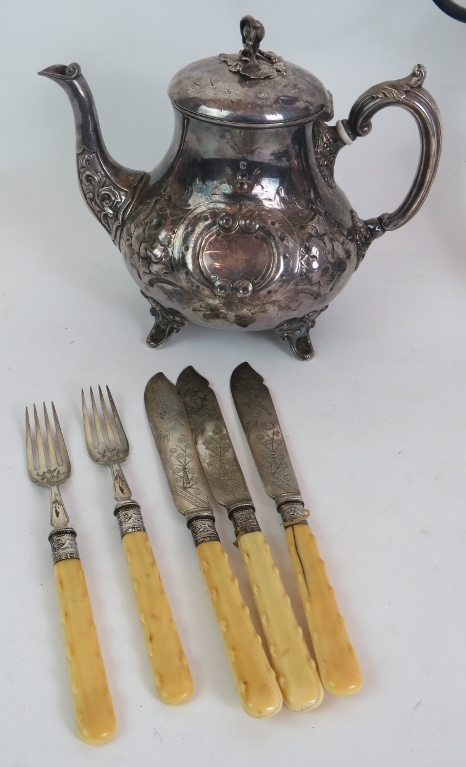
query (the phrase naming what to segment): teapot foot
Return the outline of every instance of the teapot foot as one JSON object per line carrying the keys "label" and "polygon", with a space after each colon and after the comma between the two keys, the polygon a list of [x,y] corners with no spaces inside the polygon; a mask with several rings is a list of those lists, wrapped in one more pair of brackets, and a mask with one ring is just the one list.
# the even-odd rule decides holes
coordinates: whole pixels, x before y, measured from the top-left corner
{"label": "teapot foot", "polygon": [[318,316],[329,307],[328,305],[319,310],[313,311],[300,318],[293,318],[284,322],[277,327],[276,331],[280,336],[282,341],[287,340],[293,353],[299,360],[303,361],[312,359],[314,355],[314,350],[310,338],[310,330],[315,326]]}
{"label": "teapot foot", "polygon": [[173,333],[177,333],[187,324],[187,320],[178,311],[171,309],[167,309],[154,299],[141,291],[142,295],[148,300],[151,306],[150,312],[154,319],[154,324],[146,339],[146,344],[152,348],[157,349],[161,347],[169,340]]}

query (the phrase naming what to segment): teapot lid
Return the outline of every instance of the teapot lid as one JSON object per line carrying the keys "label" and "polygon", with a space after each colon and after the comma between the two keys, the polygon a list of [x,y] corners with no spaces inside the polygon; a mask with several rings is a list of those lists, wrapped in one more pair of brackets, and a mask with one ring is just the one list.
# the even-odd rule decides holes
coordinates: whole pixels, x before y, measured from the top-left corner
{"label": "teapot lid", "polygon": [[169,86],[168,95],[176,108],[190,116],[237,127],[261,127],[305,123],[326,112],[326,119],[332,118],[332,98],[320,81],[307,71],[284,60],[274,53],[261,50],[259,46],[265,32],[263,25],[251,16],[241,18],[240,27],[244,48],[237,54],[222,54],[195,62],[181,69],[173,78]]}

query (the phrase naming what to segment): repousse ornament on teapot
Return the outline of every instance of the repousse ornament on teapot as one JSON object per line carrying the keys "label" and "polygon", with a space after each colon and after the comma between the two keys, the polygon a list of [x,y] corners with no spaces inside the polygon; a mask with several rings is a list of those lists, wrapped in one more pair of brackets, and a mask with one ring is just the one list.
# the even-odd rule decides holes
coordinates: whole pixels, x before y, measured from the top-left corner
{"label": "repousse ornament on teapot", "polygon": [[[407,78],[381,83],[367,90],[354,104],[347,119],[328,126],[333,116],[332,96],[312,74],[259,47],[264,35],[264,27],[250,15],[240,22],[244,48],[237,54],[222,54],[190,64],[175,75],[167,91],[174,107],[176,124],[173,142],[165,158],[150,174],[121,167],[109,154],[102,139],[92,94],[78,64],[52,66],[39,73],[57,81],[70,97],[76,124],[78,174],[85,201],[121,251],[130,272],[149,302],[155,322],[146,342],[156,349],[189,321],[221,329],[254,330],[275,329],[300,360],[314,356],[309,334],[319,315],[345,286],[375,238],[406,223],[419,210],[433,182],[441,151],[441,125],[438,109],[430,94],[422,88],[426,70],[419,64]],[[392,105],[404,107],[415,117],[421,137],[421,155],[415,179],[404,201],[393,213],[362,221],[334,180],[334,163],[340,150],[371,131],[371,118],[382,108]]]}

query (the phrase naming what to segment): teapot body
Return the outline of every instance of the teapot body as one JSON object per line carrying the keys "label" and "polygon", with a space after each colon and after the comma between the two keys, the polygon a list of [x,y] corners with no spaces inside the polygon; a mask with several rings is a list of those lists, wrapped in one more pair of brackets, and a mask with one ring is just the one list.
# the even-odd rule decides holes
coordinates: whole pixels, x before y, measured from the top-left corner
{"label": "teapot body", "polygon": [[[368,89],[355,101],[347,119],[328,125],[333,116],[332,96],[314,75],[259,46],[265,34],[262,23],[247,15],[239,23],[244,48],[237,54],[221,54],[192,63],[178,72],[171,81],[168,93],[175,110],[175,134],[168,154],[151,174],[122,167],[109,153],[103,140],[92,94],[78,64],[54,65],[38,73],[54,80],[67,92],[75,118],[78,179],[87,205],[119,248],[132,275],[150,304],[155,323],[147,338],[148,345],[157,349],[190,322],[222,329],[253,330],[275,329],[299,360],[309,359],[314,355],[309,333],[319,315],[347,283],[374,239],[407,223],[422,206],[434,179],[441,151],[441,124],[437,104],[423,87],[425,68],[418,64],[406,78],[382,82]],[[339,151],[371,131],[373,116],[388,106],[398,106],[412,113],[419,129],[421,149],[417,172],[407,195],[395,211],[362,221],[334,180],[334,164]]]}
{"label": "teapot body", "polygon": [[333,178],[332,130],[322,119],[302,124],[263,128],[234,127],[189,117],[175,109],[176,128],[172,146],[162,163],[154,170],[125,221],[119,245],[129,270],[144,294],[166,308],[178,311],[190,321],[224,329],[264,330],[273,328],[295,317],[321,311],[344,287],[362,258],[364,249],[358,243],[361,222]]}

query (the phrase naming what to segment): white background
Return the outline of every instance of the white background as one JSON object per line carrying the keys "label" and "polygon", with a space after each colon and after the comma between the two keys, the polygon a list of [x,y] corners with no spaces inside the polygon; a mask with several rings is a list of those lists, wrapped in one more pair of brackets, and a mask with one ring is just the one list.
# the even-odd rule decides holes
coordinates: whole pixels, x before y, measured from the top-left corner
{"label": "white background", "polygon": [[[430,0],[232,1],[81,0],[77,2],[17,0],[3,4],[0,38],[1,362],[0,457],[2,497],[0,552],[1,604],[0,649],[0,759],[2,767],[213,765],[351,767],[453,767],[465,764],[465,511],[466,411],[465,407],[466,167],[466,26],[447,18]],[[83,204],[75,177],[74,130],[70,106],[62,90],[35,73],[48,65],[78,61],[93,90],[107,147],[123,165],[148,171],[163,157],[171,138],[174,117],[165,91],[173,73],[195,59],[239,49],[239,20],[244,13],[254,13],[266,26],[265,47],[312,71],[333,92],[336,119],[346,117],[354,100],[372,84],[407,75],[418,61],[427,66],[426,87],[439,103],[444,123],[444,149],[437,178],[425,206],[411,223],[373,243],[359,271],[312,331],[316,359],[300,364],[273,333],[226,333],[190,326],[158,352],[143,344],[151,325],[148,308],[109,237]],[[362,691],[348,700],[327,695],[318,711],[301,715],[285,710],[269,721],[250,721],[240,707],[189,534],[170,497],[145,416],[142,393],[147,380],[160,369],[173,381],[185,365],[193,364],[215,387],[256,502],[259,520],[273,550],[300,621],[305,625],[279,519],[256,474],[229,395],[229,373],[246,359],[264,376],[273,394],[315,532],[366,677]],[[27,479],[24,451],[24,405],[55,400],[74,470],[62,493],[78,537],[118,720],[116,739],[97,749],[82,744],[76,736],[48,541],[48,496]],[[132,447],[124,470],[139,502],[195,679],[195,698],[181,708],[167,708],[155,696],[117,529],[108,470],[88,460],[79,410],[81,387],[100,383],[111,387]],[[401,109],[390,109],[375,117],[372,134],[339,155],[335,175],[362,218],[395,209],[407,190],[416,167],[419,141],[414,121]],[[231,526],[219,510],[218,527],[246,599],[250,600]]]}

